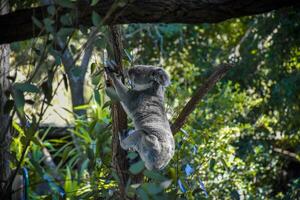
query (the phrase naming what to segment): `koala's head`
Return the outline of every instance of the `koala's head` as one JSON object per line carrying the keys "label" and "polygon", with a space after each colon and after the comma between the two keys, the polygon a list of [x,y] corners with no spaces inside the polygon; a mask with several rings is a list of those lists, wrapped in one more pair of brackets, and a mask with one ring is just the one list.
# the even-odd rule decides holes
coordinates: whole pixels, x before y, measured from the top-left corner
{"label": "koala's head", "polygon": [[163,86],[163,87],[167,87],[170,83],[170,79],[168,75],[164,69],[160,67],[152,66],[140,65],[138,65],[131,68],[127,71],[128,76],[132,83],[134,87],[138,89],[148,88],[155,82]]}

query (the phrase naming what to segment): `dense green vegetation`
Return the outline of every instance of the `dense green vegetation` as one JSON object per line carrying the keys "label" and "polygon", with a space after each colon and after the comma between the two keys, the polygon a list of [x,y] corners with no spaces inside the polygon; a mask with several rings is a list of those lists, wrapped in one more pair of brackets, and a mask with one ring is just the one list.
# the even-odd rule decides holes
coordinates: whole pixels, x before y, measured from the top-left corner
{"label": "dense green vegetation", "polygon": [[[279,10],[257,16],[234,19],[216,24],[185,25],[181,24],[133,25],[122,26],[124,41],[124,64],[126,68],[136,64],[162,65],[171,75],[172,84],[167,89],[167,100],[166,104],[170,121],[174,120],[183,106],[213,71],[215,66],[224,62],[234,63],[234,67],[202,100],[181,131],[176,134],[176,154],[167,168],[160,172],[155,172],[144,170],[145,180],[142,185],[128,183],[127,192],[130,197],[136,194],[142,199],[210,199],[297,199],[300,195],[300,13],[298,8]],[[110,101],[105,95],[103,69],[107,36],[107,29],[99,24],[99,16],[94,14],[92,21],[98,27],[96,37],[91,36],[93,30],[82,27],[78,30],[67,28],[54,32],[51,19],[42,22],[36,21],[36,25],[45,27],[49,34],[40,38],[11,44],[11,72],[18,72],[13,86],[14,90],[7,112],[16,113],[13,122],[15,132],[11,149],[14,157],[12,167],[15,168],[22,159],[21,166],[28,169],[30,182],[29,193],[30,199],[59,199],[63,192],[68,199],[118,199],[118,178],[111,165],[112,154],[111,143],[111,122]],[[76,79],[86,72],[80,65],[85,42],[93,37],[93,51],[88,66],[85,84],[85,105],[75,105],[74,109],[65,107],[66,113],[59,121],[64,121],[69,130],[62,131],[62,137],[50,137],[55,122],[48,122],[44,110],[48,107],[55,107],[62,98],[54,95],[61,90],[68,91],[67,98],[70,102],[69,91],[72,86],[66,76],[67,69],[63,60],[65,47],[76,58],[70,71]],[[131,165],[129,173],[136,174],[143,170],[143,163],[138,162]],[[79,110],[85,110],[88,116],[79,116],[72,120],[73,112],[77,114]],[[131,151],[127,158],[133,160],[137,155]],[[46,162],[45,151],[51,154],[50,162]],[[67,42],[61,46],[57,38]],[[68,24],[68,14],[62,23]],[[35,131],[38,125],[46,128]],[[54,12],[50,6],[48,12]]]}

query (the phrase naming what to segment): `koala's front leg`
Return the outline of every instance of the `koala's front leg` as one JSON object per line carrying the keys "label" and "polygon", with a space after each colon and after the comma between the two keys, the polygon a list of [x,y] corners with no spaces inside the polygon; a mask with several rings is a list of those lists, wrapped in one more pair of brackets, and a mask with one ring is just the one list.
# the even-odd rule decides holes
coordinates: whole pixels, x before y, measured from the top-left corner
{"label": "koala's front leg", "polygon": [[116,76],[116,74],[109,70],[106,70],[107,75],[109,76],[113,83],[113,85],[120,100],[124,102],[128,102],[129,97],[128,92],[128,88],[122,83],[121,78]]}

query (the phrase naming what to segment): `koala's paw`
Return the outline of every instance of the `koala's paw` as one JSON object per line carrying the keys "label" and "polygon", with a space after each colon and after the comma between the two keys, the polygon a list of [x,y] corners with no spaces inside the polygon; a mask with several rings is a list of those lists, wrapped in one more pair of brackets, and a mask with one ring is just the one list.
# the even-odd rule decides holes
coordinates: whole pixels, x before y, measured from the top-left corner
{"label": "koala's paw", "polygon": [[108,72],[109,74],[112,73],[117,73],[117,64],[113,61],[108,61],[107,60],[106,65],[104,68],[107,74]]}

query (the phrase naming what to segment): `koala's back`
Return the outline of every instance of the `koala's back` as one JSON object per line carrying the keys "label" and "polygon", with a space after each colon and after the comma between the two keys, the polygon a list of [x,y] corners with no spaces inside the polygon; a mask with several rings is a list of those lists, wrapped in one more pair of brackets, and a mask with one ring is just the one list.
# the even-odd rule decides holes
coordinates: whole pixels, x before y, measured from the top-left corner
{"label": "koala's back", "polygon": [[[175,147],[174,140],[166,114],[164,106],[163,91],[150,89],[147,91],[132,91],[136,93],[132,96],[135,98],[129,106],[132,106],[128,109],[133,111],[130,116],[134,123],[136,130],[141,130],[146,134],[142,141],[139,150],[144,152],[140,154],[148,168],[160,169],[166,166],[173,156],[175,151]],[[148,146],[152,148],[144,148]]]}
{"label": "koala's back", "polygon": [[163,91],[159,91],[151,89],[144,91],[131,91],[136,94],[132,95],[133,99],[129,105],[131,108],[127,108],[132,111],[130,115],[134,123],[136,129],[158,130],[157,131],[163,130],[163,132],[168,131],[166,132],[171,132],[169,122],[168,122],[164,106],[164,100]]}

